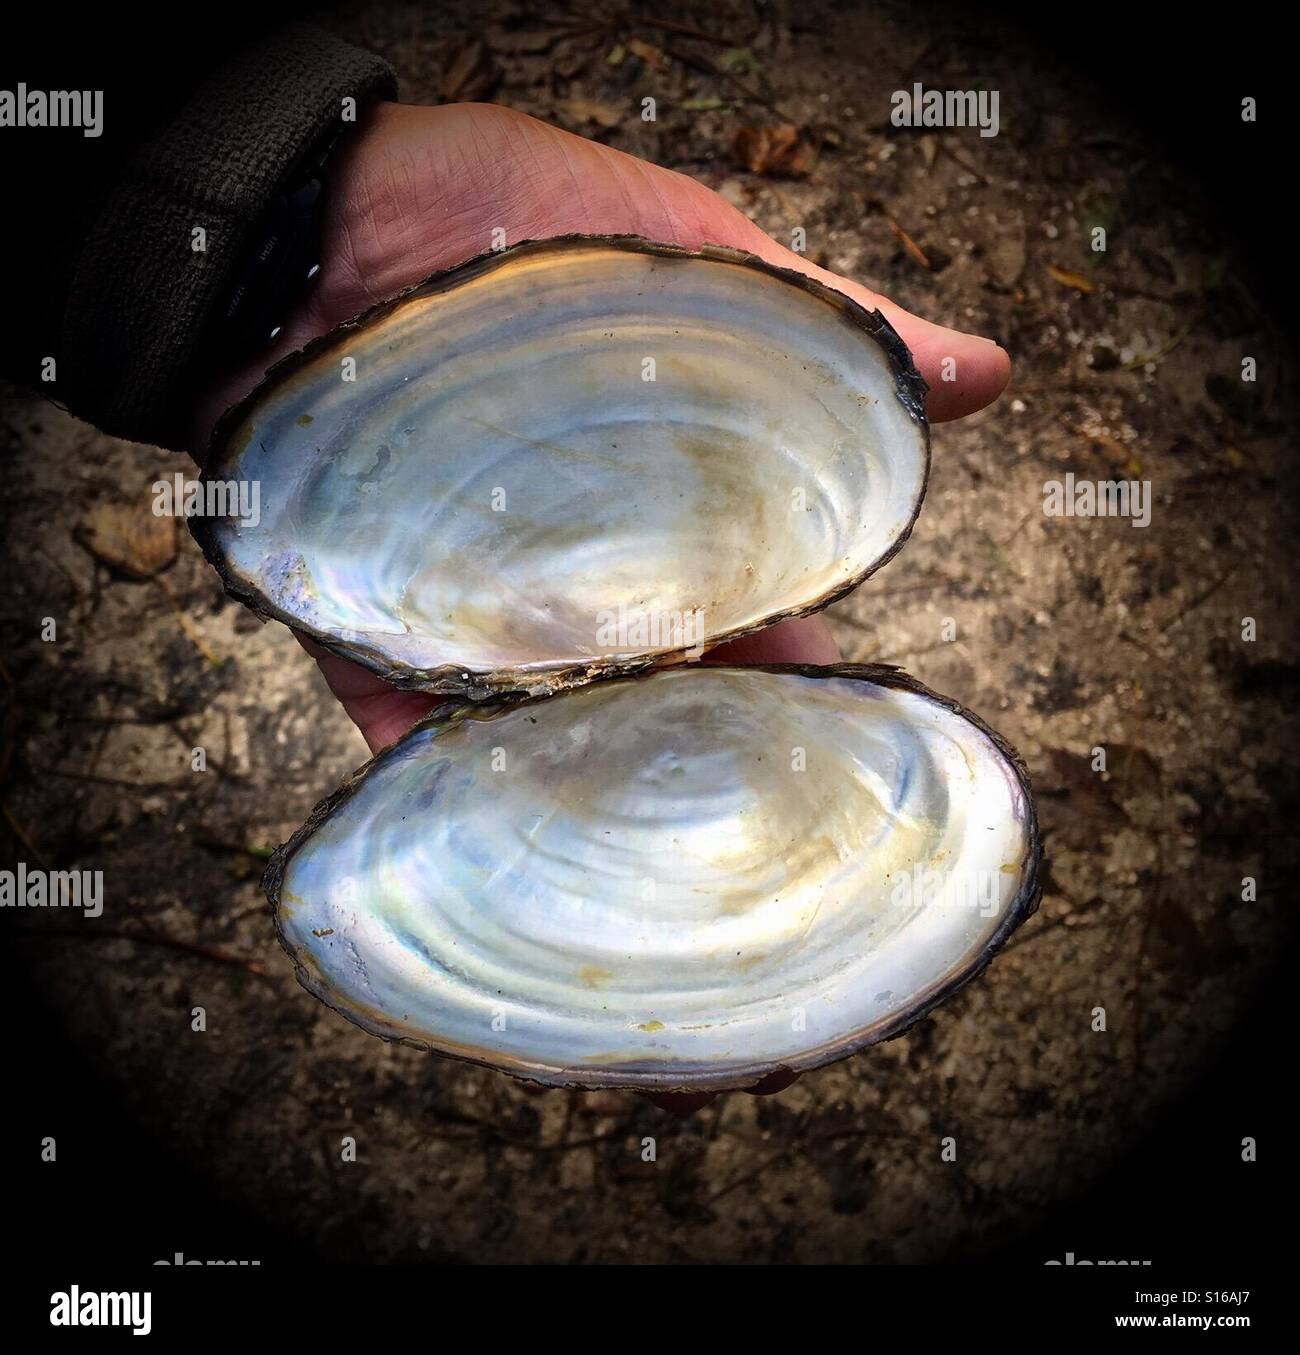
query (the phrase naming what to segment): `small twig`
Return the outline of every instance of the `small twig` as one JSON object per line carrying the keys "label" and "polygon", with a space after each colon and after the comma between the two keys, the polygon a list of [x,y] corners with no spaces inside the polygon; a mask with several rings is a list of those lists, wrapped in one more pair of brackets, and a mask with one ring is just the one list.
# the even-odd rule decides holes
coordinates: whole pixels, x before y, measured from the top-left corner
{"label": "small twig", "polygon": [[202,835],[196,839],[198,845],[211,849],[246,855],[268,861],[273,854],[273,849],[269,847],[246,846],[239,843]]}
{"label": "small twig", "polygon": [[488,1139],[502,1146],[539,1154],[548,1153],[562,1153],[595,1146],[624,1136],[627,1132],[627,1122],[623,1121],[609,1131],[582,1139],[558,1141],[554,1143],[545,1144],[504,1134],[499,1128],[479,1118],[444,1111],[440,1113],[441,1118],[457,1124],[473,1126],[477,1133],[465,1134],[464,1138]]}
{"label": "small twig", "polygon": [[145,782],[137,782],[90,773],[33,766],[31,770],[42,776],[49,776],[101,785],[140,791],[156,792],[174,789],[183,783],[186,778],[176,778],[171,781]]}
{"label": "small twig", "polygon": [[1127,629],[1121,629],[1118,633],[1121,640],[1131,644],[1138,648],[1150,659],[1154,662],[1160,662],[1159,657],[1144,643],[1131,634]]}
{"label": "small twig", "polygon": [[918,582],[893,588],[874,591],[868,595],[874,598],[883,598],[918,592],[929,591],[936,588],[949,587],[954,586],[960,581],[946,577],[942,577],[932,580]]}
{"label": "small twig", "polygon": [[1045,921],[1031,932],[1020,934],[1008,941],[1002,948],[1001,954],[1005,954],[1023,945],[1030,944],[1046,934],[1069,925],[1066,916],[1062,916]]}
{"label": "small twig", "polygon": [[85,596],[85,589],[66,566],[39,544],[35,544],[33,549],[64,575],[71,585],[75,596],[79,598]]}
{"label": "small twig", "polygon": [[220,667],[224,661],[221,657],[214,653],[205,642],[190,618],[177,602],[172,592],[160,575],[155,575],[152,580],[163,593],[176,616],[183,632],[202,656],[214,667]]}
{"label": "small twig", "polygon": [[793,1145],[787,1145],[761,1162],[754,1168],[742,1174],[704,1199],[701,1204],[707,1208],[764,1172],[787,1156],[793,1150]]}
{"label": "small twig", "polygon": [[1005,550],[1013,541],[1019,537],[1024,528],[1039,510],[1035,509],[1029,509],[1003,541],[994,541],[1000,550]]}
{"label": "small twig", "polygon": [[[801,1114],[799,1122],[791,1132],[789,1142],[782,1148],[705,1198],[702,1204],[706,1208],[751,1181],[794,1151],[799,1134],[806,1116]],[[857,1139],[868,1138],[881,1140],[904,1139],[910,1137],[902,1133],[882,1130],[875,1126],[838,1129],[815,1135],[804,1143],[817,1144],[846,1139]]]}
{"label": "small twig", "polygon": [[1109,280],[1107,284],[1108,289],[1117,295],[1133,297],[1153,301],[1158,303],[1179,306],[1191,299],[1193,294],[1183,293],[1167,295],[1125,283]]}
{"label": "small twig", "polygon": [[826,613],[827,619],[832,623],[842,623],[865,634],[872,635],[876,634],[876,628],[868,625],[847,613],[843,614],[832,609]]}
{"label": "small twig", "polygon": [[983,186],[989,186],[990,181],[973,165],[962,158],[942,138],[938,143],[940,151],[951,159],[962,169],[973,176]]}
{"label": "small twig", "polygon": [[897,652],[893,654],[877,656],[871,660],[875,663],[893,663],[905,657],[917,657],[947,648],[954,647],[964,648],[964,642],[957,640],[937,642],[929,646]]}
{"label": "small twig", "polygon": [[1135,370],[1149,364],[1158,363],[1178,346],[1192,331],[1200,321],[1203,311],[1198,309],[1183,328],[1161,347],[1151,354],[1137,355],[1123,363],[1124,370]]}
{"label": "small twig", "polygon": [[898,80],[900,87],[905,87],[914,83],[914,76],[918,68],[925,59],[938,48],[949,41],[948,34],[943,34],[937,37],[927,38],[909,60]]}
{"label": "small twig", "polygon": [[1162,633],[1166,633],[1178,625],[1193,611],[1199,607],[1218,591],[1239,566],[1239,562],[1231,565],[1215,580],[1197,595],[1167,622],[1162,628]]}
{"label": "small twig", "polygon": [[[210,754],[205,751],[206,765],[217,772],[219,777],[237,783],[241,783],[247,779],[239,776],[229,771],[225,761]],[[195,745],[193,741],[180,727],[178,723],[172,722],[165,722],[164,727],[175,736],[182,746],[192,751]],[[227,750],[229,745],[229,740],[227,736]]]}
{"label": "small twig", "polygon": [[43,869],[50,870],[50,863],[19,822],[15,818],[6,804],[0,804],[0,811],[14,834],[27,850],[39,863]]}
{"label": "small twig", "polygon": [[772,100],[748,85],[737,76],[706,58],[694,56],[670,47],[664,47],[665,53],[681,63],[704,74],[729,81],[741,91],[749,101],[763,106],[786,123],[799,126],[800,120],[792,116]]}
{"label": "small twig", "polygon": [[695,38],[726,48],[736,45],[729,39],[712,34],[688,24],[663,19],[645,18],[637,18],[634,22],[634,26],[638,25],[653,28],[687,37]]}
{"label": "small twig", "polygon": [[921,267],[927,271],[932,271],[932,266],[928,257],[913,238],[890,212],[882,206],[881,209],[887,222],[907,255]]}
{"label": "small twig", "polygon": [[115,939],[170,948],[211,960],[241,968],[261,978],[274,979],[259,961],[251,960],[203,943],[189,942],[154,932],[99,928],[78,929],[54,927],[18,928],[18,935],[30,937],[58,937],[84,940]]}
{"label": "small twig", "polygon": [[764,186],[777,200],[786,215],[788,221],[797,221],[799,216],[798,210],[775,181],[766,181]]}

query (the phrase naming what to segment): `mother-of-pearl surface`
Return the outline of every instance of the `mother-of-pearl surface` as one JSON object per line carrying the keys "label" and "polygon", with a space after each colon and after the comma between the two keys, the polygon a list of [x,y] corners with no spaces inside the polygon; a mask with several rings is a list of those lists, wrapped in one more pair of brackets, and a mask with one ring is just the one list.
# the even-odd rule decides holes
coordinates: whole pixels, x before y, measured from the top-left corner
{"label": "mother-of-pearl surface", "polygon": [[386,315],[334,339],[254,399],[204,472],[209,478],[258,482],[260,519],[221,518],[206,526],[228,572],[272,614],[333,643],[357,646],[386,666],[514,676],[524,687],[589,662],[681,650],[821,601],[866,574],[907,532],[924,488],[928,453],[924,424],[902,398],[887,349],[845,309],[780,277],[718,258],[673,257],[573,242],[510,256],[449,288],[403,300]]}
{"label": "mother-of-pearl surface", "polygon": [[774,1067],[807,1068],[891,1032],[972,971],[1025,905],[1033,848],[1026,788],[1005,754],[970,720],[931,697],[858,678],[695,666],[595,685],[488,714],[476,707],[423,727],[381,756],[347,799],[289,850],[278,895],[280,932],[314,992],[376,1033],[410,1039],[548,1082],[583,1085],[745,1086]]}

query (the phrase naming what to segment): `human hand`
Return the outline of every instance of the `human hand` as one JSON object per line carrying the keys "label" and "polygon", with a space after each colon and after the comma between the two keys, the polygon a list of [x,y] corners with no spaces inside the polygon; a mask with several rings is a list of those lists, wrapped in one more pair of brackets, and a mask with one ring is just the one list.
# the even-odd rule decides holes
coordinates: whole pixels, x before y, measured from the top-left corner
{"label": "human hand", "polygon": [[[904,339],[931,388],[926,410],[933,421],[951,420],[984,407],[999,395],[1009,378],[1009,359],[995,343],[917,318],[856,282],[834,275],[778,244],[724,199],[697,181],[496,105],[464,104],[422,107],[383,103],[376,106],[331,170],[322,231],[321,269],[299,312],[287,321],[274,349],[209,391],[198,414],[205,433],[220,413],[247,393],[273,361],[404,288],[490,249],[494,230],[503,229],[508,242],[566,234],[635,234],[693,249],[710,242],[737,248],[817,278],[871,309],[880,309]],[[436,704],[436,698],[392,688],[374,674],[307,643],[329,685],[374,752],[393,741]],[[709,657],[740,663],[835,663],[840,653],[823,619],[815,617],[786,622],[712,651]],[[957,381],[939,381],[940,363],[955,358]]]}
{"label": "human hand", "polygon": [[[508,242],[567,234],[634,234],[691,248],[711,243],[737,248],[817,278],[869,308],[882,311],[910,348],[917,366],[931,387],[926,409],[932,421],[954,419],[983,407],[1000,395],[1009,377],[1009,357],[995,343],[917,318],[856,282],[834,275],[778,244],[725,200],[697,181],[501,107],[471,104],[428,107],[377,105],[331,173],[322,232],[321,271],[300,310],[286,323],[274,349],[209,391],[198,414],[204,433],[220,413],[247,393],[273,361],[393,294],[491,248],[494,230],[503,229]],[[367,670],[303,640],[330,687],[374,751],[392,742],[437,704],[438,698],[393,688]],[[782,623],[713,650],[707,658],[737,663],[833,663],[841,656],[824,620],[817,616]],[[687,1114],[714,1098],[703,1093],[650,1096],[656,1104]],[[783,1090],[796,1075],[778,1072],[751,1090],[758,1095]],[[955,358],[957,381],[939,381],[940,363]]]}

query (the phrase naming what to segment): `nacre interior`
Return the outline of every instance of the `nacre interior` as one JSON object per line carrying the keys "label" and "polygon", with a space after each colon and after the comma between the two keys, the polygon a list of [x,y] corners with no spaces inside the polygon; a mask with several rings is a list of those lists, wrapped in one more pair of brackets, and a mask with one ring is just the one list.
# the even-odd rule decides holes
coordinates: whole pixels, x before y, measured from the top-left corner
{"label": "nacre interior", "polygon": [[1028,907],[1036,867],[1032,812],[1021,775],[988,734],[940,699],[858,677],[690,665],[578,688],[562,695],[437,714],[377,759],[346,795],[287,846],[276,906],[282,937],[311,990],[368,1029],[555,1084],[711,1088],[749,1085],[775,1067],[809,1068],[893,1032],[973,973]]}
{"label": "nacre interior", "polygon": [[[258,481],[261,520],[219,519],[206,526],[227,575],[265,611],[327,641],[352,647],[378,671],[452,668],[487,677],[489,689],[532,684],[595,659],[680,651],[826,600],[869,572],[908,530],[923,492],[929,453],[924,421],[902,398],[890,355],[853,309],[743,263],[570,242],[501,256],[332,339],[253,399],[204,470],[208,478]],[[345,358],[355,363],[355,381],[343,380]]]}

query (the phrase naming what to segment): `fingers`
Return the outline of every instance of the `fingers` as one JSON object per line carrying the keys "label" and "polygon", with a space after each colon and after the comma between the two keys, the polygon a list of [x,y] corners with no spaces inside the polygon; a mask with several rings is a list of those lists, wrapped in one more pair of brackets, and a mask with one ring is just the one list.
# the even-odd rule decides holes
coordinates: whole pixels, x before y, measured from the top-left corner
{"label": "fingers", "polygon": [[870,309],[879,309],[911,350],[915,364],[930,388],[926,403],[927,416],[935,423],[964,417],[994,402],[1006,387],[1012,370],[1009,355],[991,339],[944,327],[914,315],[859,284],[811,264],[782,249],[802,272],[820,279]]}
{"label": "fingers", "polygon": [[661,1109],[682,1117],[693,1114],[708,1105],[717,1098],[718,1093],[638,1093],[646,1100]]}
{"label": "fingers", "polygon": [[[641,1093],[644,1098],[659,1108],[679,1116],[690,1115],[711,1103],[720,1093]],[[745,1089],[746,1094],[756,1096],[772,1095],[784,1090],[798,1079],[799,1074],[789,1069],[782,1068],[774,1071],[752,1087]]]}
{"label": "fingers", "polygon": [[442,699],[423,693],[402,691],[390,686],[377,676],[359,665],[331,654],[309,639],[294,631],[294,635],[302,646],[315,660],[331,691],[363,735],[372,754],[393,742],[438,704]]}
{"label": "fingers", "polygon": [[[331,654],[310,639],[294,632],[300,644],[315,660],[330,689],[362,733],[372,753],[393,742],[446,698],[396,689],[360,665]],[[783,622],[755,634],[710,650],[704,661],[735,664],[783,663],[824,664],[839,662],[840,651],[821,615]]]}
{"label": "fingers", "polygon": [[964,417],[989,405],[1001,395],[1010,380],[1011,366],[1009,355],[992,340],[951,330],[910,315],[889,303],[882,303],[881,308],[912,351],[916,365],[930,387],[926,402],[927,416],[935,423]]}
{"label": "fingers", "polygon": [[[361,732],[373,754],[393,742],[446,698],[395,689],[364,667],[329,653],[311,640],[294,632],[300,644],[315,660],[330,689]],[[821,664],[838,662],[840,652],[823,617],[815,616],[780,623],[754,635],[709,650],[706,661],[736,664],[797,663]]]}
{"label": "fingers", "polygon": [[357,200],[367,210],[364,220],[336,222],[336,254],[344,259],[343,278],[355,280],[346,302],[355,308],[484,251],[491,226],[502,226],[511,241],[562,234],[637,234],[695,250],[703,244],[727,245],[816,278],[884,316],[899,331],[931,389],[926,409],[932,420],[958,419],[994,402],[1010,380],[1011,358],[991,340],[923,320],[867,287],[822,268],[780,244],[704,183],[516,112],[487,104],[455,104],[437,109],[392,107],[382,172]]}
{"label": "fingers", "polygon": [[841,657],[839,649],[822,615],[783,622],[759,632],[711,649],[704,661],[742,665],[779,663],[828,664],[839,662]]}
{"label": "fingers", "polygon": [[[991,404],[1007,386],[1011,371],[1010,356],[991,339],[948,328],[911,314],[887,298],[858,283],[826,270],[771,240],[744,217],[742,230],[725,221],[720,211],[716,227],[736,236],[733,247],[745,248],[772,263],[801,272],[845,294],[865,308],[882,312],[906,343],[921,374],[930,388],[926,404],[927,416],[936,423],[963,417]],[[717,201],[726,214],[741,215],[719,197]],[[733,244],[733,240],[712,238],[714,243]]]}
{"label": "fingers", "polygon": [[310,299],[285,325],[276,346],[209,391],[195,414],[195,445],[200,448],[215,416],[252,386],[272,361],[388,296],[492,248],[495,232],[504,231],[509,242],[567,234],[637,234],[693,249],[710,242],[740,249],[816,278],[886,317],[907,343],[930,390],[926,410],[934,422],[963,417],[991,403],[1005,388],[1011,371],[1008,355],[992,341],[918,318],[863,285],[830,272],[785,248],[703,183],[499,106],[467,104],[430,108],[381,104],[332,174],[321,248],[325,266]]}

